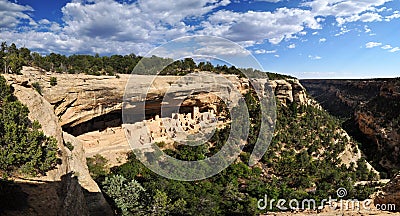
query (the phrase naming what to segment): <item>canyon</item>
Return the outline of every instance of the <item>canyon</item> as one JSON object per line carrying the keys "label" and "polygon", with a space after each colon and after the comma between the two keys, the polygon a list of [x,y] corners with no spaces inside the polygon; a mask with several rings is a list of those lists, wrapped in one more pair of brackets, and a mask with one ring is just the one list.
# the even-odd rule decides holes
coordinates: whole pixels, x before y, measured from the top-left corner
{"label": "canyon", "polygon": [[362,150],[366,155],[369,162],[380,171],[387,173],[388,177],[394,176],[400,169],[400,163],[399,159],[400,153],[400,132],[399,127],[400,114],[399,110],[400,106],[400,79],[394,79],[347,80],[301,80],[301,82],[307,89],[309,94],[325,109],[334,115],[345,120],[343,127],[347,132],[359,141],[362,145]]}
{"label": "canyon", "polygon": [[[180,77],[174,76],[160,76],[153,80],[151,76],[141,75],[132,75],[104,76],[95,76],[79,74],[68,74],[46,73],[31,67],[25,67],[21,75],[4,75],[15,90],[15,95],[23,104],[27,105],[30,111],[30,118],[37,120],[42,124],[45,135],[56,137],[60,149],[61,163],[56,169],[51,171],[45,176],[37,178],[16,178],[16,182],[21,185],[23,191],[30,197],[38,196],[47,197],[46,207],[61,215],[73,215],[79,213],[85,215],[111,215],[112,211],[94,180],[90,177],[85,158],[99,154],[107,158],[110,167],[122,164],[126,161],[126,155],[131,149],[126,139],[126,133],[123,116],[125,88],[130,79],[135,81],[136,87],[141,91],[148,90],[147,98],[138,98],[136,102],[147,101],[144,110],[145,116],[137,121],[129,122],[130,125],[141,125],[140,128],[147,128],[143,124],[150,123],[155,127],[151,135],[138,136],[146,143],[150,143],[155,140],[163,142],[169,140],[164,138],[166,131],[157,131],[163,119],[178,119],[178,124],[187,123],[193,130],[198,131],[199,119],[207,120],[221,126],[224,123],[218,120],[218,111],[221,101],[217,95],[217,90],[212,79],[201,86],[202,90],[193,94],[191,91],[198,82],[190,82],[185,85],[175,85],[175,90],[169,93],[174,100],[182,102],[177,113],[167,116],[161,116],[162,98]],[[266,89],[271,89],[280,103],[284,106],[293,102],[303,105],[307,105],[322,108],[318,102],[307,95],[307,91],[297,79],[286,79],[282,80],[257,80]],[[10,211],[10,215],[17,215],[29,212],[35,212],[39,215],[52,214],[43,210],[44,206],[33,199],[28,199],[26,209],[22,211]],[[359,149],[348,144],[341,156],[343,163],[347,165],[360,159],[362,155]],[[247,92],[249,88],[249,80],[233,75],[223,75],[241,94]],[[350,108],[349,114],[355,107],[351,100],[339,100]],[[33,83],[38,83],[41,88],[39,93],[34,90]],[[56,85],[50,85],[51,76],[58,80]],[[66,148],[66,143],[70,143],[74,149]],[[140,84],[153,82],[150,87]],[[175,103],[171,103],[167,108],[174,108]],[[345,131],[342,131],[343,136],[348,136]],[[29,186],[38,184],[42,186],[36,187]],[[310,88],[311,94],[316,89]],[[235,101],[235,96],[228,95]],[[362,100],[359,104],[366,103]],[[368,163],[369,169],[373,169]]]}

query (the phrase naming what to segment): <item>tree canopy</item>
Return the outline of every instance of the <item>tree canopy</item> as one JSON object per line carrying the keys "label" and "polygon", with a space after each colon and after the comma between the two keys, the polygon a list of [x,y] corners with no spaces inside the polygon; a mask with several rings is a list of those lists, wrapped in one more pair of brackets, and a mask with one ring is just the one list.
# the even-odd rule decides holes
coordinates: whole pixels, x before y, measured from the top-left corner
{"label": "tree canopy", "polygon": [[[168,58],[164,58],[155,56],[143,58],[134,54],[122,55],[101,56],[98,54],[92,55],[76,54],[68,56],[55,53],[51,53],[47,55],[42,55],[36,52],[32,52],[27,48],[23,47],[18,49],[14,43],[8,46],[6,42],[1,43],[0,57],[4,60],[0,62],[1,70],[5,73],[19,73],[23,66],[31,66],[40,68],[46,71],[61,73],[83,73],[91,75],[114,75],[118,73],[123,74],[130,74],[133,72],[139,74],[177,75],[182,76],[195,71],[206,71],[224,74],[234,74],[239,76],[243,76],[243,71],[250,72],[258,71],[251,68],[241,69],[234,67],[236,66],[218,65],[214,66],[211,62],[201,62],[197,63],[191,58],[186,58],[179,60],[175,60]],[[290,76],[266,72],[270,79],[281,79],[294,78]],[[166,66],[165,68],[159,68],[159,66]]]}

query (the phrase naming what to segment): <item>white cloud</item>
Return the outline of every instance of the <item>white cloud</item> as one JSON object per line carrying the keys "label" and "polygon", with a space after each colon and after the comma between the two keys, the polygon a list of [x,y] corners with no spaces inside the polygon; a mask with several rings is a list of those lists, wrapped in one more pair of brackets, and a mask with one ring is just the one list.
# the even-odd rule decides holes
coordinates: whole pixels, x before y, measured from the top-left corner
{"label": "white cloud", "polygon": [[390,10],[387,8],[387,7],[383,7],[375,10],[378,12],[382,12]]}
{"label": "white cloud", "polygon": [[369,12],[361,15],[354,15],[350,17],[344,18],[340,17],[336,18],[336,22],[337,21],[339,26],[341,26],[346,23],[353,22],[361,21],[362,22],[369,22],[382,21],[382,16],[376,13],[373,13]]}
{"label": "white cloud", "polygon": [[[46,53],[54,51],[66,54],[83,53],[96,53],[109,54],[113,53],[126,54],[134,52],[142,55],[158,44],[182,36],[193,34],[194,27],[185,24],[184,20],[202,16],[218,7],[229,4],[230,0],[202,0],[194,2],[183,0],[166,0],[162,1],[148,0],[142,0],[132,3],[119,3],[113,0],[105,0],[83,1],[75,0],[65,5],[62,9],[64,23],[60,25],[45,19],[40,20],[37,25],[33,25],[23,32],[10,29],[2,32],[0,36],[1,40],[11,41],[20,46],[26,44],[32,49]],[[18,23],[15,19],[31,19],[22,11],[32,11],[32,8],[15,4],[0,0],[0,15],[3,9],[18,15],[13,15],[14,19],[7,20],[2,18],[0,22],[0,27],[14,27]]]}
{"label": "white cloud", "polygon": [[367,48],[371,48],[379,46],[383,45],[381,44],[383,43],[375,42],[370,42],[366,43],[365,47]]}
{"label": "white cloud", "polygon": [[327,39],[326,38],[322,38],[318,40],[320,41],[318,42],[322,43],[327,41]]}
{"label": "white cloud", "polygon": [[381,48],[388,51],[392,53],[400,51],[400,47],[393,47],[392,45],[388,44],[387,45],[381,46]]}
{"label": "white cloud", "polygon": [[346,26],[340,28],[340,32],[334,35],[334,36],[338,36],[343,35],[351,31],[349,29],[348,30]]}
{"label": "white cloud", "polygon": [[393,49],[389,50],[389,52],[393,52],[392,53],[400,51],[400,47],[394,47],[396,48],[391,48]]}
{"label": "white cloud", "polygon": [[267,50],[266,53],[268,54],[272,54],[277,52],[277,50]]}
{"label": "white cloud", "polygon": [[41,19],[38,23],[42,25],[47,25],[51,23],[49,20],[45,19]]}
{"label": "white cloud", "polygon": [[[208,12],[219,5],[214,3],[210,6],[204,6],[211,2],[203,1],[190,4],[186,1],[174,1],[166,0],[153,5],[152,10],[150,10],[150,5],[154,1],[140,1],[136,4],[123,4],[110,0],[99,1],[94,4],[69,3],[62,9],[64,22],[66,23],[65,32],[70,35],[79,36],[86,36],[90,38],[99,38],[103,39],[107,38],[116,41],[131,41],[133,42],[167,40],[184,35],[192,29],[191,27],[182,22],[183,19],[201,15]],[[182,10],[180,13],[176,10]]]}
{"label": "white cloud", "polygon": [[268,2],[275,3],[283,1],[281,0],[254,0],[257,1]]}
{"label": "white cloud", "polygon": [[281,56],[277,54],[275,55],[274,56],[274,57],[279,58]]}
{"label": "white cloud", "polygon": [[382,16],[376,13],[368,12],[366,13],[365,13],[359,16],[357,16],[358,20],[360,20],[362,22],[369,22],[382,21]]}
{"label": "white cloud", "polygon": [[58,53],[75,54],[77,53],[82,54],[98,53],[109,54],[113,54],[117,53],[122,54],[135,53],[143,55],[143,50],[150,50],[155,47],[147,43],[134,43],[127,41],[116,41],[105,39],[97,39],[89,40],[91,39],[70,36],[64,33],[42,32],[32,30],[25,32],[2,32],[2,40],[11,41],[15,42],[18,46],[27,45],[31,49],[43,53],[47,53],[54,52]]}
{"label": "white cloud", "polygon": [[214,56],[226,55],[231,56],[246,56],[250,54],[247,50],[236,49],[229,46],[223,45],[215,45],[217,46],[210,45],[206,45],[208,46],[197,49],[194,55],[211,56],[213,57]]}
{"label": "white cloud", "polygon": [[307,57],[313,60],[318,60],[322,59],[322,57],[315,55],[317,56],[312,55],[310,55]]}
{"label": "white cloud", "polygon": [[297,47],[296,46],[295,44],[291,44],[287,46],[289,49],[293,49]]}
{"label": "white cloud", "polygon": [[316,14],[323,16],[348,17],[359,14],[363,12],[375,9],[378,6],[380,6],[392,0],[361,0],[363,1],[357,0],[312,0],[314,1],[305,2],[301,5],[310,7],[312,11]]}
{"label": "white cloud", "polygon": [[272,54],[277,52],[277,50],[272,50],[258,49],[259,50],[255,50],[254,53],[257,54]]}
{"label": "white cloud", "polygon": [[[98,52],[104,54],[116,53],[125,54],[134,52],[142,55],[157,45],[178,37],[197,34],[220,36],[234,41],[245,47],[253,46],[267,41],[273,44],[278,44],[284,41],[292,41],[298,37],[303,41],[302,36],[309,34],[318,35],[317,29],[322,29],[328,16],[332,16],[340,27],[340,31],[336,36],[342,35],[350,31],[345,24],[351,22],[375,22],[384,20],[389,21],[400,17],[400,13],[395,10],[391,16],[381,16],[391,10],[382,6],[390,0],[307,0],[300,4],[301,8],[278,8],[273,11],[251,11],[237,12],[218,9],[229,4],[231,0],[199,0],[195,1],[179,0],[143,0],[119,2],[115,0],[73,0],[62,7],[63,23],[58,23],[43,19],[35,22],[29,14],[33,11],[33,8],[4,0],[0,0],[0,25],[1,31],[0,40],[14,41],[20,46],[26,44],[29,48],[39,50],[43,52],[61,52],[65,54]],[[253,52],[257,54],[276,53],[267,50],[260,49]],[[22,23],[30,23],[23,31],[17,28]],[[218,48],[214,52],[232,52]],[[283,0],[260,0],[258,1],[279,2]],[[368,34],[371,30],[366,26],[364,31]],[[293,43],[287,48],[296,48]],[[321,38],[319,42],[324,42],[327,38]],[[193,25],[192,19],[197,21]],[[203,50],[209,52],[213,50]]]}
{"label": "white cloud", "polygon": [[34,25],[36,24],[30,16],[24,12],[28,12],[33,11],[33,8],[29,6],[25,6],[10,2],[6,0],[0,0],[0,29],[9,29],[17,27],[23,20],[28,21],[30,25]]}
{"label": "white cloud", "polygon": [[161,0],[163,1],[155,0],[138,0],[138,7],[142,14],[146,14],[151,15],[147,18],[158,19],[156,20],[168,23],[172,25],[181,21],[186,18],[197,17],[207,13],[220,6],[225,6],[231,3],[229,0],[198,0],[194,1],[180,0]]}
{"label": "white cloud", "polygon": [[308,1],[301,4],[303,6],[311,8],[312,13],[316,16],[323,16],[325,17],[330,16],[335,16],[339,26],[344,24],[347,22],[351,22],[360,21],[364,22],[383,21],[380,15],[370,11],[375,11],[380,12],[380,10],[376,8],[383,5],[387,2],[392,1],[390,0],[334,0],[311,0],[313,1]]}
{"label": "white cloud", "polygon": [[392,15],[388,16],[385,17],[385,21],[389,22],[390,21],[394,19],[396,19],[400,18],[400,12],[398,11],[394,11]]}
{"label": "white cloud", "polygon": [[283,39],[292,37],[296,34],[303,31],[307,27],[313,29],[319,29],[322,27],[316,21],[310,12],[311,11],[294,8],[289,9],[287,8],[280,8],[273,12],[260,12],[250,11],[242,13],[223,10],[211,14],[207,21],[202,22],[203,30],[199,33],[206,34],[210,34],[218,36],[223,36],[236,42],[240,41],[249,40],[257,42],[267,40],[274,45],[280,43]]}
{"label": "white cloud", "polygon": [[370,33],[372,31],[366,24],[364,27],[365,33]]}
{"label": "white cloud", "polygon": [[[182,55],[189,57],[190,56],[200,56],[213,57],[218,58],[222,56],[227,57],[231,57],[235,56],[238,57],[242,57],[249,56],[251,53],[239,45],[235,44],[230,41],[216,38],[212,37],[187,37],[178,39],[178,43],[173,42],[168,45],[173,47],[166,50],[170,53],[166,55],[155,53],[154,54],[160,56],[166,56],[176,58],[176,56],[182,57]],[[189,46],[184,46],[187,44]]]}

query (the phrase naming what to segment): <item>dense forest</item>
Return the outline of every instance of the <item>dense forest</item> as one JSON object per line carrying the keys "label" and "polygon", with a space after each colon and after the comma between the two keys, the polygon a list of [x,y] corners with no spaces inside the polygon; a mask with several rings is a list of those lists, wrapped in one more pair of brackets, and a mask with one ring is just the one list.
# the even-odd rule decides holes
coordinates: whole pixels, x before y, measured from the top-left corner
{"label": "dense forest", "polygon": [[[187,58],[175,61],[171,59],[154,56],[147,58],[135,55],[136,54],[103,56],[97,55],[74,55],[66,56],[61,54],[51,53],[44,56],[35,52],[31,52],[28,48],[22,47],[18,49],[14,43],[8,46],[6,42],[1,43],[0,58],[4,60],[0,62],[0,70],[4,73],[19,73],[23,66],[31,66],[43,69],[43,70],[52,72],[73,74],[78,73],[83,73],[91,75],[103,75],[130,74],[134,72],[138,74],[153,74],[157,73],[160,75],[185,75],[194,71],[207,71],[225,74],[233,74],[241,76],[242,74],[240,70],[252,71],[252,69],[239,69],[234,66],[229,67],[225,65],[219,65],[215,66],[209,62],[201,62],[197,63],[191,58]],[[289,76],[275,73],[267,73],[270,79],[294,78]],[[165,68],[157,68],[157,66],[165,66]]]}
{"label": "dense forest", "polygon": [[[247,103],[252,104],[249,111],[252,123],[248,140],[244,150],[236,161],[225,170],[213,177],[203,180],[191,182],[186,182],[167,179],[152,172],[139,161],[134,154],[129,155],[129,161],[121,166],[113,167],[109,170],[105,166],[107,161],[99,155],[88,159],[89,170],[120,215],[254,215],[266,212],[257,209],[257,201],[267,194],[270,199],[314,199],[318,202],[329,197],[337,198],[336,190],[341,187],[347,188],[348,194],[345,199],[367,199],[374,191],[374,185],[370,184],[355,186],[355,182],[362,180],[373,180],[378,177],[368,170],[364,159],[360,159],[356,164],[352,164],[348,167],[342,165],[338,155],[344,151],[346,143],[358,144],[354,141],[349,141],[340,131],[340,122],[324,111],[311,106],[306,106],[293,103],[287,106],[278,103],[278,115],[276,133],[266,153],[259,164],[252,167],[248,166],[249,157],[256,140],[259,129],[260,118],[259,105],[253,93],[249,93],[245,96]],[[214,155],[224,144],[229,135],[230,128],[228,124],[225,128],[218,130],[207,143],[199,146],[187,146],[177,145],[173,149],[164,150],[167,154],[182,160],[200,160]],[[123,194],[134,194],[129,199]]]}

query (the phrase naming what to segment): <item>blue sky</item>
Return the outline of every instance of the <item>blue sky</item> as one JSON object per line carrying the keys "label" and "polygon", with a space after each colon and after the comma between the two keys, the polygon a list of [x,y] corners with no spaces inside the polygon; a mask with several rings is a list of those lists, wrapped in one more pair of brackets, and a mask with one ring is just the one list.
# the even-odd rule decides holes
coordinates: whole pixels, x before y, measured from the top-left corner
{"label": "blue sky", "polygon": [[[67,54],[91,54],[98,53],[102,55],[135,53],[143,55],[161,44],[183,36],[206,35],[222,37],[237,43],[251,52],[258,60],[265,70],[292,75],[301,78],[359,78],[382,77],[400,77],[400,1],[396,0],[252,0],[245,1],[231,0],[199,0],[195,1],[181,0],[127,0],[123,1],[105,0],[22,0],[14,1],[0,0],[0,40],[26,47],[44,54],[52,52]],[[227,47],[215,51],[227,52]]]}

